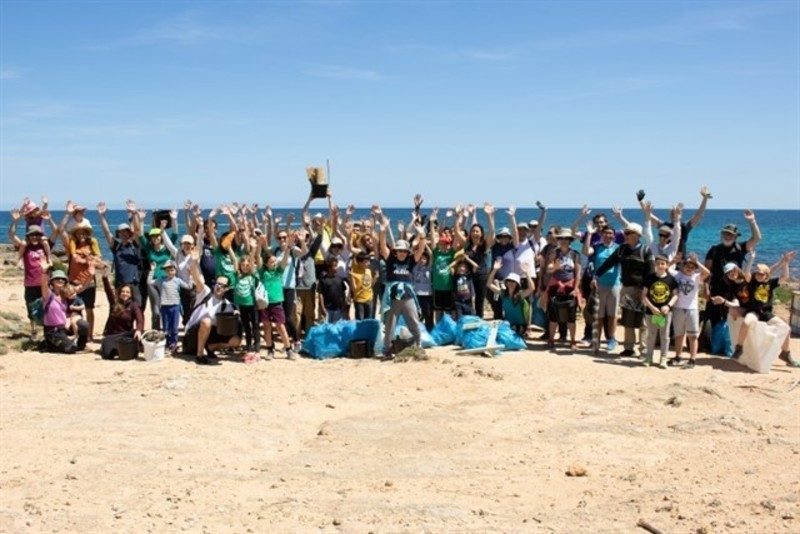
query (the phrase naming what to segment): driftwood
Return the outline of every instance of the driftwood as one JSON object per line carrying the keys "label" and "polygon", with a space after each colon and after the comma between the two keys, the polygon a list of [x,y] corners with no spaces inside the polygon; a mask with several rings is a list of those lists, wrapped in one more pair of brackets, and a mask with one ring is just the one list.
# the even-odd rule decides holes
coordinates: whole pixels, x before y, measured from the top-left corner
{"label": "driftwood", "polygon": [[637,523],[637,526],[653,534],[663,534],[663,532],[646,521],[640,518]]}

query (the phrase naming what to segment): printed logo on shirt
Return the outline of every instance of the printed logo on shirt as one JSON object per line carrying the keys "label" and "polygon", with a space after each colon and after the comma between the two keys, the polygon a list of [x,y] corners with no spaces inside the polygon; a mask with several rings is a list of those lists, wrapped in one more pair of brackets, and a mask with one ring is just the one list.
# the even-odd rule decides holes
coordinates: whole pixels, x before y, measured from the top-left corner
{"label": "printed logo on shirt", "polygon": [[651,297],[653,302],[657,304],[662,304],[668,302],[670,297],[670,289],[668,284],[661,281],[657,281],[651,285],[650,291]]}
{"label": "printed logo on shirt", "polygon": [[693,280],[688,278],[680,278],[678,281],[678,288],[682,295],[688,295],[692,293],[695,287]]}
{"label": "printed logo on shirt", "polygon": [[756,286],[753,297],[757,302],[764,303],[768,303],[769,299],[770,288],[768,284],[760,284]]}

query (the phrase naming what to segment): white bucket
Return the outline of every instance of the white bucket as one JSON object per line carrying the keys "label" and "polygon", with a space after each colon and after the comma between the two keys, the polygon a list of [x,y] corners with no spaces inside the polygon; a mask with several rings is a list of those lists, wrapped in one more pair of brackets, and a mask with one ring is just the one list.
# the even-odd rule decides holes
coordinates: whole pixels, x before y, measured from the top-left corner
{"label": "white bucket", "polygon": [[157,342],[152,342],[148,341],[143,337],[141,341],[143,346],[143,358],[147,361],[159,361],[164,359],[166,350],[166,340],[162,340]]}

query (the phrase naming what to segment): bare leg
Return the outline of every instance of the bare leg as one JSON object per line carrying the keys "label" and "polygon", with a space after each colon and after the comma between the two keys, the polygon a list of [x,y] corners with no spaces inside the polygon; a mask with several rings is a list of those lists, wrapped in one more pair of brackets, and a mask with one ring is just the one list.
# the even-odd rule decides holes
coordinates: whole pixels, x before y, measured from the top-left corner
{"label": "bare leg", "polygon": [[698,337],[695,335],[688,335],[688,343],[690,355],[690,359],[694,359],[697,353],[698,347]]}
{"label": "bare leg", "polygon": [[568,323],[568,327],[570,338],[570,344],[573,345],[576,343],[576,323],[574,322],[570,322],[572,323]]}
{"label": "bare leg", "polygon": [[266,346],[267,348],[271,350],[273,349],[272,328],[272,324],[268,321],[264,321],[262,324]]}
{"label": "bare leg", "polygon": [[[679,335],[675,337],[675,357],[680,359],[684,346],[685,334],[683,335]],[[693,357],[693,353],[692,355],[691,357]],[[691,346],[691,340],[690,343]],[[695,340],[696,342],[696,337]]]}
{"label": "bare leg", "polygon": [[552,345],[554,342],[554,338],[556,330],[557,330],[558,324],[557,322],[549,321],[548,324],[548,343]]}
{"label": "bare leg", "polygon": [[200,357],[204,356],[206,345],[208,339],[211,331],[212,323],[210,318],[205,318],[200,321],[198,332],[197,347],[197,352],[196,356]]}

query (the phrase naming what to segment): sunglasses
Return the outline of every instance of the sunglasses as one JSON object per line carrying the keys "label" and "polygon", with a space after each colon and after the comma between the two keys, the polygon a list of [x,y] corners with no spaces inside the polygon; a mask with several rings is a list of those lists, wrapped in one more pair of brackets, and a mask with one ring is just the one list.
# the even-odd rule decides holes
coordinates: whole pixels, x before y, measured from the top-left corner
{"label": "sunglasses", "polygon": [[229,288],[227,284],[217,283],[216,282],[215,287],[225,289]]}

